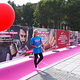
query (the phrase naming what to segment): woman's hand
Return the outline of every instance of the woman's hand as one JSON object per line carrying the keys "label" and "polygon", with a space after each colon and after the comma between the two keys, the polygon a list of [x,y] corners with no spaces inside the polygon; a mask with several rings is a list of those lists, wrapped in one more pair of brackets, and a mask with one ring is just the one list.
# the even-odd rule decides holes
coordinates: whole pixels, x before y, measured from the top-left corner
{"label": "woman's hand", "polygon": [[37,47],[35,46],[35,48],[39,48]]}

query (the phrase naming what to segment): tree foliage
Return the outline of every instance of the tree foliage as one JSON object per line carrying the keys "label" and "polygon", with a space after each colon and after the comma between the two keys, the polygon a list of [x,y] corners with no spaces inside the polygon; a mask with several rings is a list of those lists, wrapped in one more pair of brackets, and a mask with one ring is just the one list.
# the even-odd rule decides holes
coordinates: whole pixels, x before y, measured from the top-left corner
{"label": "tree foliage", "polygon": [[20,6],[15,6],[17,5],[13,2],[8,1],[9,5],[10,3],[14,9],[15,13],[16,18],[15,16],[14,26],[15,25],[19,25],[28,26],[41,27],[50,28],[63,29],[63,27],[67,27],[66,26],[71,29],[74,30],[80,30],[80,0],[41,0],[38,4],[37,2],[37,6],[35,11],[32,3],[25,3],[27,4],[19,7]]}
{"label": "tree foliage", "polygon": [[36,9],[34,13],[34,15],[36,19],[42,26],[47,27],[51,27],[56,28],[62,26],[60,24],[63,19],[64,15],[64,6],[65,0],[41,0],[38,4]]}
{"label": "tree foliage", "polygon": [[15,18],[14,25],[18,25],[27,26],[32,26],[33,22],[33,15],[34,11],[33,4],[29,3],[25,4],[27,5],[19,6],[15,6],[17,5],[13,2],[9,1],[8,2],[13,8],[15,12]]}
{"label": "tree foliage", "polygon": [[34,13],[35,20],[40,23],[41,26],[40,27],[42,26],[52,28],[56,28],[60,29],[66,26],[70,27],[70,29],[75,30],[80,30],[79,27],[80,29],[80,1],[78,0],[41,0],[38,4],[36,9]]}
{"label": "tree foliage", "polygon": [[23,5],[22,11],[23,13],[22,18],[23,16],[23,21],[24,25],[31,26],[32,26],[33,22],[33,15],[34,9],[32,4],[30,3],[25,4],[27,5]]}
{"label": "tree foliage", "polygon": [[68,18],[67,17],[68,27],[69,25],[72,30],[80,30],[80,1],[78,0],[68,0],[67,5],[67,13],[66,14]]}

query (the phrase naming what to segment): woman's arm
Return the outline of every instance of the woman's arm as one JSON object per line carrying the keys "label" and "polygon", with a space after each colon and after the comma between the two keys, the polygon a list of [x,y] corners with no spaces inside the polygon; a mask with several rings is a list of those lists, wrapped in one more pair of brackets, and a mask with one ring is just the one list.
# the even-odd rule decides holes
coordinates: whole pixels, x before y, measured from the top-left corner
{"label": "woman's arm", "polygon": [[32,47],[39,48],[33,45],[30,46]]}

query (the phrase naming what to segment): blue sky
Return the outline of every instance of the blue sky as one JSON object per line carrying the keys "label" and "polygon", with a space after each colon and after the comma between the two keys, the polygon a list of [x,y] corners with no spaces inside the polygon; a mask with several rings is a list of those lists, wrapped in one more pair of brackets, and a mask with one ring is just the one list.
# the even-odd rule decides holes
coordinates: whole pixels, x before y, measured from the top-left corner
{"label": "blue sky", "polygon": [[[13,2],[17,5],[22,5],[28,3],[26,2],[36,3],[40,1],[41,0],[10,0],[11,1],[15,1]],[[7,3],[9,0],[0,0],[0,3]]]}

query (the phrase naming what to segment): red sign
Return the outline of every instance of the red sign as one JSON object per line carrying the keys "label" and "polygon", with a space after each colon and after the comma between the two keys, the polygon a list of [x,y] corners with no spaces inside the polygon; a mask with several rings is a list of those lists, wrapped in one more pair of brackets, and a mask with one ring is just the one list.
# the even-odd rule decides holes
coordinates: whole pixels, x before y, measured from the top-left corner
{"label": "red sign", "polygon": [[56,30],[56,43],[57,41],[56,45],[57,43],[57,48],[61,48],[66,47],[69,45],[69,31],[61,30]]}

